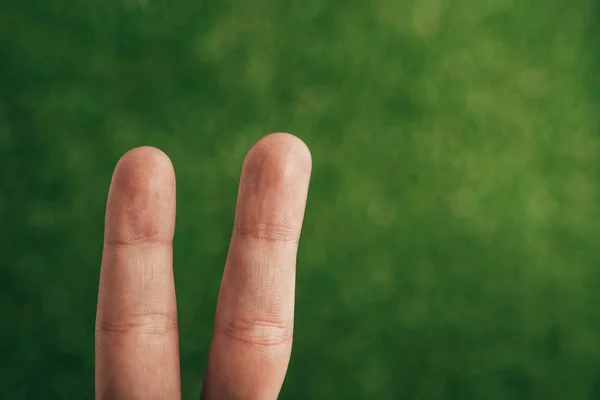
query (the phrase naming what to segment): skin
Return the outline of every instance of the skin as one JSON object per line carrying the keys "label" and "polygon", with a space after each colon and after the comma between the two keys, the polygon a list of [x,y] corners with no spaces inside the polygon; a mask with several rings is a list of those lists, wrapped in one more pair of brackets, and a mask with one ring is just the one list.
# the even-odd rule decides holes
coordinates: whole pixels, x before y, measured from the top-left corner
{"label": "skin", "polygon": [[[296,258],[311,170],[311,153],[301,140],[289,134],[278,133],[263,137],[247,154],[242,169],[233,231],[220,289],[204,384],[199,398],[205,400],[252,399],[277,399],[287,370],[292,343]],[[127,152],[118,162],[113,175],[108,196],[96,323],[95,366],[95,391],[97,399],[150,399],[173,400],[181,398],[177,311],[172,260],[172,244],[175,227],[175,174],[168,156],[156,148],[140,147]]]}

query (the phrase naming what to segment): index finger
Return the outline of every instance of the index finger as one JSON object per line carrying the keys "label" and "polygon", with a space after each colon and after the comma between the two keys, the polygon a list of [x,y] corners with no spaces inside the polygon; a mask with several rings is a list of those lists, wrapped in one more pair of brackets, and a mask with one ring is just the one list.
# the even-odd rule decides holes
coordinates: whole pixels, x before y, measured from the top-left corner
{"label": "index finger", "polygon": [[104,246],[100,278],[96,324],[96,399],[156,399],[175,400],[180,398],[178,339],[175,293],[172,266],[172,244],[175,220],[175,178],[173,168],[167,156],[156,148],[145,147],[132,150],[122,157],[115,169],[111,183],[106,212]]}

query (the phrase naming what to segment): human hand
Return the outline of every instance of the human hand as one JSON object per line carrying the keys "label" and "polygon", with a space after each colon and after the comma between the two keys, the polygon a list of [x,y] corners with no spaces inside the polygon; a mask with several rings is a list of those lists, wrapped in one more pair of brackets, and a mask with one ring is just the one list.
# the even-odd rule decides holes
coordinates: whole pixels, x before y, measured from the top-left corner
{"label": "human hand", "polygon": [[[294,305],[296,253],[302,224],[311,169],[311,156],[303,142],[290,134],[271,134],[262,139],[248,152],[242,169],[233,232],[221,284],[201,399],[209,400],[246,399],[276,399],[283,383],[291,353]],[[95,391],[97,399],[145,399],[175,400],[181,398],[177,312],[172,264],[172,243],[175,225],[175,175],[169,158],[159,150],[148,146],[129,151],[117,164],[112,179],[107,202],[103,252],[96,321],[95,366]]]}

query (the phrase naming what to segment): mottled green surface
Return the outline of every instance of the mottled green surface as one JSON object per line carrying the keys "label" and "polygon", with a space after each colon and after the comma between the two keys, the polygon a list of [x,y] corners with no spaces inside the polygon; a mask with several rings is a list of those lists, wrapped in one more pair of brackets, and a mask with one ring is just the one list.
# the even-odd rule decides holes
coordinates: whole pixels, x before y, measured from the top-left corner
{"label": "mottled green surface", "polygon": [[299,257],[295,348],[281,399],[600,399],[600,25],[594,0],[455,0],[289,1],[43,0],[0,0],[0,238],[1,264],[0,397],[8,399],[91,399],[93,395],[93,330],[105,197],[114,163],[129,148],[150,143],[170,154],[178,175],[178,225],[175,255],[181,326],[184,399],[194,399],[201,385],[218,285],[230,234],[239,170],[245,151],[264,133],[289,130],[304,139],[314,153],[313,179]]}

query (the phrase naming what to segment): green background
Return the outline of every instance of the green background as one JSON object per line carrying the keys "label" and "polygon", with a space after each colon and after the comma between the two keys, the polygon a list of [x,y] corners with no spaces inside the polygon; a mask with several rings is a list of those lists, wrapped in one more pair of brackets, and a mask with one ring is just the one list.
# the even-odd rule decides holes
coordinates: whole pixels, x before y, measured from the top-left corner
{"label": "green background", "polygon": [[93,395],[93,330],[106,193],[114,164],[128,148],[153,144],[171,155],[178,177],[178,222],[175,257],[180,320],[184,399],[196,398],[201,384],[219,282],[228,245],[241,162],[248,148],[265,133],[287,131],[299,135],[312,149],[314,168],[299,258],[295,347],[281,399],[600,399],[600,13],[594,0],[306,0],[302,1],[2,0],[0,4],[0,236],[1,266],[0,397],[8,399],[91,399]]}

